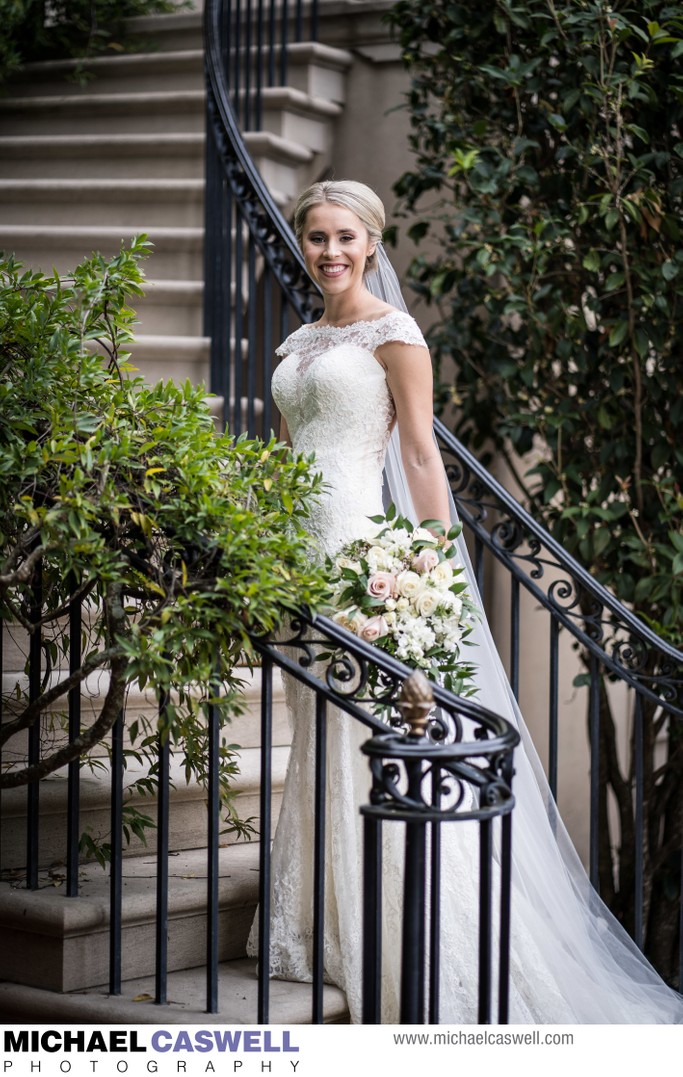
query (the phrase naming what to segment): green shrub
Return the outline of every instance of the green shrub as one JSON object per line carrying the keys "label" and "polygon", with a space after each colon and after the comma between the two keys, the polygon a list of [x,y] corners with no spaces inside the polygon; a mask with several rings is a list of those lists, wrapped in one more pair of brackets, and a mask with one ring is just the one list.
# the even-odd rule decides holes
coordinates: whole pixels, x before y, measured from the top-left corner
{"label": "green shrub", "polygon": [[[42,652],[44,677],[38,698],[28,701],[22,681],[6,701],[1,743],[65,705],[67,687],[82,684],[88,674],[106,670],[109,685],[99,711],[74,745],[54,746],[37,766],[12,765],[5,751],[0,785],[7,787],[40,779],[100,743],[112,727],[132,681],[171,694],[163,731],[184,755],[187,774],[204,778],[206,738],[203,704],[220,690],[223,719],[241,707],[237,664],[251,659],[249,632],[273,631],[287,610],[318,602],[325,586],[301,522],[321,484],[308,463],[272,439],[268,444],[217,434],[201,389],[169,383],[148,387],[126,376],[132,372],[123,349],[131,342],[134,317],[127,298],[141,293],[140,261],[149,246],[143,236],[107,264],[99,255],[82,262],[69,278],[24,271],[11,257],[0,262],[0,617],[32,635],[39,631],[33,591],[42,565]],[[69,639],[64,620],[71,594],[80,594],[89,613],[80,668],[68,679],[49,679],[57,665],[68,666]],[[155,740],[157,730],[136,722],[132,731],[143,753]],[[229,775],[235,768],[233,747],[224,741],[222,773],[227,804]]]}

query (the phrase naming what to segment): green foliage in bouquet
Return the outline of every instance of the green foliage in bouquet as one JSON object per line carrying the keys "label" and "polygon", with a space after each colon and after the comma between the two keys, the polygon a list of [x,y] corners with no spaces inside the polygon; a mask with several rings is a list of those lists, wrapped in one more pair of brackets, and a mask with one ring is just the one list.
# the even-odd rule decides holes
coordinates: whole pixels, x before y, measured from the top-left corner
{"label": "green foliage in bouquet", "polygon": [[[300,524],[321,483],[308,464],[274,439],[267,443],[217,434],[201,388],[169,383],[146,387],[127,361],[135,315],[127,303],[143,291],[140,262],[150,246],[142,236],[109,262],[95,254],[66,277],[24,270],[11,256],[0,263],[0,616],[19,642],[40,639],[43,678],[37,698],[29,698],[24,675],[4,698],[1,787],[37,781],[100,745],[116,719],[132,682],[170,695],[163,729],[141,718],[129,726],[133,758],[152,758],[158,732],[168,737],[183,760],[187,777],[206,778],[205,702],[220,695],[220,712],[225,720],[241,708],[238,664],[250,659],[250,632],[272,631],[286,610],[317,602],[326,589],[322,573],[314,567],[309,538]],[[50,732],[65,726],[68,688],[85,688],[89,677],[101,674],[106,693],[74,744]],[[69,662],[68,607],[74,595],[84,603],[81,665],[67,677]],[[235,746],[223,739],[221,773],[229,826],[244,827],[230,806],[230,778],[236,771]],[[38,722],[43,740],[42,762],[29,766],[22,760],[21,735]],[[137,791],[151,791],[156,772],[152,762]],[[42,586],[42,609],[36,609],[36,586]]]}
{"label": "green foliage in bouquet", "polygon": [[[445,533],[440,521],[426,520],[417,529],[391,505],[385,516],[370,517],[376,528],[368,537],[349,542],[329,564],[334,609],[333,619],[365,641],[374,644],[404,663],[418,669],[456,694],[470,696],[477,690],[473,682],[476,666],[462,658],[461,649],[466,643],[476,617],[476,609],[462,578],[463,568],[449,557],[447,547],[462,531],[459,523]],[[370,686],[375,695],[382,695],[378,670],[370,669]]]}

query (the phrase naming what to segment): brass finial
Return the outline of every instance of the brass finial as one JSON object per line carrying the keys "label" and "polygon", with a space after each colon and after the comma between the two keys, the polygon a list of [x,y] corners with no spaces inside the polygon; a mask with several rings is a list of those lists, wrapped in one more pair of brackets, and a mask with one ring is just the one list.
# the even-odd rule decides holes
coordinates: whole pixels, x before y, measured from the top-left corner
{"label": "brass finial", "polygon": [[419,670],[415,670],[403,683],[399,701],[397,705],[404,719],[410,727],[410,736],[421,737],[425,735],[428,727],[429,714],[434,704],[434,698],[431,684],[425,675]]}

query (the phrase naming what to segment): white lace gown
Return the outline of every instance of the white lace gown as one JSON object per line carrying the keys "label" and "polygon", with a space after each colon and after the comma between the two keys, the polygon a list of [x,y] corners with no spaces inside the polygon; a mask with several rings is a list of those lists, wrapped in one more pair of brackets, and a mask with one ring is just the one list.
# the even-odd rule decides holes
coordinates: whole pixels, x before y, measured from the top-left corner
{"label": "white lace gown", "polygon": [[[663,984],[593,893],[560,824],[559,844],[547,820],[546,793],[535,776],[532,746],[516,752],[516,805],[513,816],[513,874],[511,972],[511,1022],[539,1023],[683,1021],[683,1000]],[[345,542],[368,532],[368,517],[383,512],[382,471],[395,410],[384,372],[374,353],[385,342],[425,345],[421,332],[411,316],[397,310],[378,319],[344,326],[302,326],[281,345],[272,387],[276,403],[285,418],[296,453],[312,453],[328,487],[314,509],[310,527],[324,553],[334,554]],[[328,708],[327,803],[325,859],[325,979],[346,991],[352,1022],[361,1021],[362,936],[362,821],[358,807],[368,799],[370,775],[367,759],[358,751],[369,731],[337,708]],[[273,843],[270,974],[278,978],[310,983],[312,978],[315,713],[312,693],[288,676],[284,687],[294,732],[279,821]],[[452,823],[443,827],[441,1021],[468,1024],[477,1021],[478,941],[477,883],[479,872],[476,823]],[[396,1023],[399,1012],[403,837],[401,823],[384,825],[382,1020]],[[482,627],[476,657],[481,673],[479,701],[515,721],[514,704],[486,625]],[[250,936],[249,953],[258,954],[256,923]]]}

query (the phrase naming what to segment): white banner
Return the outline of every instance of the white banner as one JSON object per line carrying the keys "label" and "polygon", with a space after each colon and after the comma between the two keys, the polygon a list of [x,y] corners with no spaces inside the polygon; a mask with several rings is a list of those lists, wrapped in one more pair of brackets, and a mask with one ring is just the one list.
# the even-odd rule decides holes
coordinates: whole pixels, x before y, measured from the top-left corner
{"label": "white banner", "polygon": [[368,1077],[421,1077],[426,1071],[459,1075],[491,1065],[504,1066],[515,1074],[522,1065],[525,1077],[536,1074],[555,1077],[565,1074],[608,1072],[641,1077],[654,1066],[671,1064],[683,1050],[683,1026],[343,1026],[285,1026],[161,1025],[153,1026],[1,1026],[0,1077],[120,1077],[148,1077],[202,1077],[213,1074],[223,1077]]}

